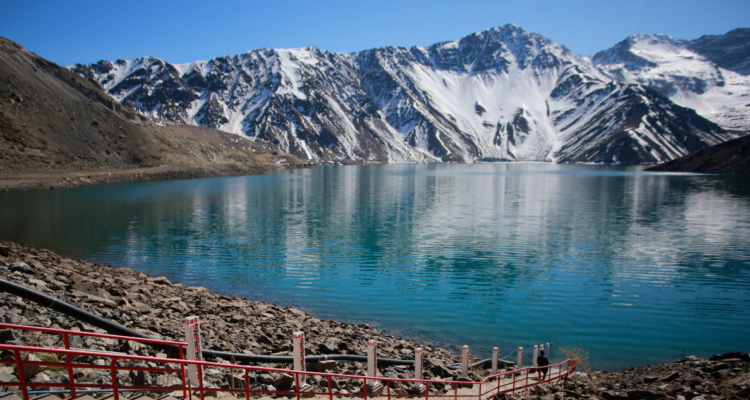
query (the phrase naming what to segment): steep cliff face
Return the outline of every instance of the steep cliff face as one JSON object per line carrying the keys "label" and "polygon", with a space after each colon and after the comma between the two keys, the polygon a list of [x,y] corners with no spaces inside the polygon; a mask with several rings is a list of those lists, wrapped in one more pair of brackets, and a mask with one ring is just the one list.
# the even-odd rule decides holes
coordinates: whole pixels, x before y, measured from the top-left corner
{"label": "steep cliff face", "polygon": [[[347,160],[374,162],[513,160],[535,161],[644,163],[664,161],[739,136],[680,106],[653,81],[640,82],[631,71],[636,65],[659,66],[630,51],[627,43],[594,60],[574,54],[560,44],[514,25],[506,25],[427,47],[394,48],[384,47],[351,54],[332,53],[314,48],[261,50],[204,61],[173,65],[153,57],[70,67],[120,101],[149,116],[219,129],[249,137],[258,143],[277,147],[308,161]],[[656,86],[656,91],[644,87],[644,82]]]}

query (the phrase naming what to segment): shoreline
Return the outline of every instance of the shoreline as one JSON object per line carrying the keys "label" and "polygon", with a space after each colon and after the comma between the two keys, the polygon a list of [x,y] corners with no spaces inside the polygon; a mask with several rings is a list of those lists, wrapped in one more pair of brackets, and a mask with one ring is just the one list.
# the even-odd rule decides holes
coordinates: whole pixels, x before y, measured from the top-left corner
{"label": "shoreline", "polygon": [[[50,251],[0,240],[0,274],[3,278],[49,295],[149,336],[182,341],[182,318],[197,314],[201,320],[204,349],[238,353],[285,356],[291,355],[291,332],[304,331],[309,355],[348,354],[366,354],[366,340],[378,340],[378,357],[411,360],[417,347],[425,350],[424,379],[456,380],[460,371],[447,368],[447,364],[460,362],[460,356],[426,342],[419,342],[393,336],[364,324],[357,325],[322,319],[293,307],[285,307],[217,293],[201,287],[190,287],[126,268],[120,268],[63,257]],[[533,392],[535,398],[550,400],[550,395],[586,399],[623,400],[656,400],[668,396],[676,400],[728,400],[728,393],[747,398],[750,394],[750,354],[731,352],[708,359],[691,356],[669,363],[614,372],[590,370],[591,375],[578,375],[561,384]],[[8,323],[103,332],[98,329],[15,296],[0,292],[0,320]],[[127,351],[142,355],[158,355],[158,350],[126,343],[115,343],[115,348],[106,348],[94,341],[78,344],[97,350]],[[341,363],[331,362],[310,367],[351,375],[365,375],[364,362]],[[411,368],[406,366],[378,367],[382,377],[411,378]],[[470,372],[469,379],[480,380],[489,375],[489,370],[476,368]],[[2,332],[3,343],[10,338],[20,341],[24,338]],[[220,379],[208,382],[218,388],[222,384]]]}
{"label": "shoreline", "polygon": [[317,164],[268,164],[251,166],[225,165],[197,166],[174,166],[166,165],[154,167],[112,168],[75,169],[58,171],[50,170],[11,172],[0,172],[0,193],[60,189],[109,183],[132,182],[222,177],[258,175],[275,170],[294,168],[307,168],[317,166]]}

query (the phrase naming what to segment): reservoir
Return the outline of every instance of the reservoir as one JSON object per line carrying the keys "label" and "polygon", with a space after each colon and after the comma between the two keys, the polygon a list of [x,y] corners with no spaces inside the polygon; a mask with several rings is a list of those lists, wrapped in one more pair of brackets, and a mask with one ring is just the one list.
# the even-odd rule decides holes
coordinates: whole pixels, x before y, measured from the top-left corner
{"label": "reservoir", "polygon": [[298,308],[321,317],[351,323],[368,323],[391,334],[432,343],[454,350],[467,343],[476,356],[489,356],[494,345],[500,348],[501,357],[524,346],[529,363],[532,345],[553,342],[552,362],[565,359],[555,348],[587,348],[594,368],[611,370],[675,360],[691,354],[707,356],[732,350],[748,351],[750,324],[750,180],[747,176],[646,173],[639,167],[537,163],[489,163],[485,164],[409,164],[323,167],[282,171],[254,176],[110,184],[61,190],[0,194],[0,237],[77,258],[168,277],[173,282],[205,287],[218,292]]}

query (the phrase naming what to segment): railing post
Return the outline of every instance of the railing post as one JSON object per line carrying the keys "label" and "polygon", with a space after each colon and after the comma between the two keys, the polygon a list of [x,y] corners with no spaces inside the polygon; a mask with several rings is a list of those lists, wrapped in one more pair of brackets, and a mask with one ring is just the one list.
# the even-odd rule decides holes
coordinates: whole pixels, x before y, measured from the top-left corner
{"label": "railing post", "polygon": [[426,399],[424,400],[429,400],[429,381],[428,381],[426,383],[425,381],[426,388],[425,393],[426,395]]}
{"label": "railing post", "polygon": [[465,344],[462,348],[462,364],[461,377],[466,379],[468,376],[469,351],[469,346]]}
{"label": "railing post", "polygon": [[[292,336],[293,346],[293,369],[297,371],[306,371],[305,348],[305,337],[303,332],[294,332]],[[299,374],[295,374],[296,378],[296,385],[298,392],[301,390]],[[301,381],[301,386],[307,386],[307,380],[305,375],[303,375]]]}
{"label": "railing post", "polygon": [[[203,361],[199,318],[196,316],[189,316],[184,319],[183,324],[186,341],[188,345],[187,359],[193,361]],[[202,365],[198,364],[188,364],[188,371],[193,380],[197,377],[199,385],[200,399],[204,400],[204,387],[202,369]]]}
{"label": "railing post", "polygon": [[514,371],[513,374],[513,378],[512,389],[511,393],[514,394],[516,389],[516,375],[517,375]]}
{"label": "railing post", "polygon": [[478,400],[481,400],[482,396],[482,383],[480,381],[479,385],[478,398]]}
{"label": "railing post", "polygon": [[119,384],[117,376],[116,367],[117,358],[113,357],[111,363],[111,375],[113,390],[113,394],[114,400],[119,400],[119,395],[118,384]]}
{"label": "railing post", "polygon": [[244,369],[245,373],[244,379],[245,383],[245,386],[246,400],[248,400],[250,399],[249,384],[249,376],[248,378],[249,371],[248,369]]}
{"label": "railing post", "polygon": [[[182,373],[183,399],[187,399],[188,395],[187,394],[187,385],[186,380],[185,365],[184,363],[180,363]],[[183,347],[182,345],[178,345],[179,352],[179,356],[181,360],[185,360],[184,355]]]}
{"label": "railing post", "polygon": [[[76,398],[76,395],[74,383],[74,377],[72,359],[72,355],[66,353],[66,363],[68,372],[68,376],[70,388],[71,398],[72,399]],[[70,350],[70,346],[69,335],[68,333],[63,333],[63,338],[65,349]]]}
{"label": "railing post", "polygon": [[[367,373],[366,375],[370,378],[372,383],[370,384],[369,391],[371,394],[375,394],[382,393],[383,384],[376,379],[378,374],[377,369],[377,341],[373,340],[367,340],[367,356],[368,360],[367,365]],[[366,392],[365,397],[366,399]]]}
{"label": "railing post", "polygon": [[332,387],[332,376],[330,375],[328,375],[328,385],[329,399],[332,400],[333,400]]}
{"label": "railing post", "polygon": [[28,388],[26,382],[25,375],[23,369],[23,363],[21,357],[20,350],[14,349],[14,356],[16,360],[17,373],[22,392],[23,400],[29,400]]}
{"label": "railing post", "polygon": [[300,400],[300,394],[299,377],[299,373],[295,371],[294,373],[295,377],[295,388],[296,396],[297,400]]}
{"label": "railing post", "polygon": [[366,400],[367,398],[367,378],[364,378],[363,381],[363,399]]}
{"label": "railing post", "polygon": [[517,369],[520,370],[523,368],[523,351],[524,353],[523,347],[519,347],[518,350],[517,365]]}
{"label": "railing post", "polygon": [[493,349],[492,358],[492,366],[491,375],[496,375],[497,373],[498,365],[499,351],[498,347],[494,347]]}
{"label": "railing post", "polygon": [[387,396],[388,400],[391,400],[390,385],[390,381],[389,379],[386,383]]}
{"label": "railing post", "polygon": [[[414,379],[421,380],[423,378],[422,370],[423,366],[422,358],[423,360],[423,348],[416,348],[415,351],[415,360],[414,364],[415,368]],[[421,382],[416,382],[413,386],[413,390],[418,393],[422,393],[421,392],[424,386]]]}
{"label": "railing post", "polygon": [[525,382],[524,389],[525,393],[528,389],[528,382],[529,374],[529,370],[527,370],[526,373],[526,377]]}
{"label": "railing post", "polygon": [[200,396],[201,400],[204,400],[204,385],[202,369],[202,365],[197,365],[197,367],[199,383]]}

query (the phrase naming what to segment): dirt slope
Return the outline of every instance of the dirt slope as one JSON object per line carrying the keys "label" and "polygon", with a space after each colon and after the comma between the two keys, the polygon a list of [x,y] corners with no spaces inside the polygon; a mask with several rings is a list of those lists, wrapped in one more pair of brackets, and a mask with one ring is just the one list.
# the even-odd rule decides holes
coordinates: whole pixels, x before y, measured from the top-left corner
{"label": "dirt slope", "polygon": [[203,171],[203,175],[222,175],[256,173],[283,165],[301,165],[299,160],[255,145],[251,141],[238,136],[205,128],[172,126],[163,127],[119,104],[93,85],[69,71],[30,52],[10,40],[0,38],[0,190],[13,189],[12,178],[21,179],[36,174],[53,176],[60,171],[86,171],[111,172],[115,170],[138,168],[150,168]]}

